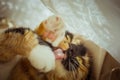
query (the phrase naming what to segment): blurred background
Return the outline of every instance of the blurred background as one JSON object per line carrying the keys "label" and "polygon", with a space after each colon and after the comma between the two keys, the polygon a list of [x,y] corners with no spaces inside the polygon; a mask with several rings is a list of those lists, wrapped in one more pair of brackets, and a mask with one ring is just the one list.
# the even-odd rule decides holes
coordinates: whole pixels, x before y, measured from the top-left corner
{"label": "blurred background", "polygon": [[[85,36],[88,41],[87,40],[88,48],[93,52],[94,64],[95,68],[94,68],[96,79],[94,80],[120,80],[120,76],[119,79],[117,75],[118,73],[120,75],[120,65],[120,17],[120,0],[0,0],[0,19],[2,18],[6,18],[8,19],[18,26],[30,27],[30,28],[34,30],[36,26],[37,26],[41,23],[40,22],[48,18],[49,16],[54,15],[58,15],[62,17],[67,28],[70,32],[76,33]],[[6,76],[9,75],[9,72],[14,65],[10,64],[15,64],[15,60],[14,59],[11,63],[7,63],[2,65],[0,65],[0,80],[6,80]]]}
{"label": "blurred background", "polygon": [[69,31],[83,35],[87,38],[93,41],[101,47],[106,49],[116,60],[120,62],[120,42],[119,44],[120,38],[120,0],[0,0],[0,17],[6,17],[13,21],[16,24],[20,26],[24,26],[29,27],[32,29],[33,29],[38,25],[39,25],[41,21],[47,18],[48,16],[56,14],[56,15],[60,15],[63,19],[65,23],[67,28]]}
{"label": "blurred background", "polygon": [[120,42],[119,44],[120,38],[120,32],[119,34],[120,28],[120,1],[118,0],[28,0],[30,1],[24,0],[0,0],[0,17],[6,17],[13,21],[16,25],[20,26],[24,26],[29,27],[32,29],[34,29],[40,22],[48,17],[48,16],[56,14],[56,15],[60,15],[63,19],[65,23],[68,30],[74,33],[82,34],[83,35],[89,39],[93,41],[100,46],[104,48],[109,52],[110,52],[113,57],[120,62]]}

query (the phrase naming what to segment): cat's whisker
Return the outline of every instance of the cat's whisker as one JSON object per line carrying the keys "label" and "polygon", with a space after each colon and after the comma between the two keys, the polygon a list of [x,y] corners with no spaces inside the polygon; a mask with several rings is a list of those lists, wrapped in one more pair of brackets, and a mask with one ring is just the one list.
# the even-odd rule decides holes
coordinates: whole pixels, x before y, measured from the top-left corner
{"label": "cat's whisker", "polygon": [[[75,72],[74,72],[75,71],[75,68],[74,65],[71,62],[69,62],[69,65],[71,69],[70,69],[72,73],[72,76],[75,77]],[[70,61],[70,60],[69,60]]]}
{"label": "cat's whisker", "polygon": [[76,76],[75,71],[75,67],[72,63],[71,65],[72,65],[73,72],[72,70],[73,78],[76,79],[76,78],[75,74]]}
{"label": "cat's whisker", "polygon": [[71,70],[70,67],[71,69],[70,65],[71,66],[70,62],[70,58],[68,64],[69,62],[69,70]]}
{"label": "cat's whisker", "polygon": [[74,59],[72,59],[73,61],[76,65],[77,66],[79,66],[79,63]]}

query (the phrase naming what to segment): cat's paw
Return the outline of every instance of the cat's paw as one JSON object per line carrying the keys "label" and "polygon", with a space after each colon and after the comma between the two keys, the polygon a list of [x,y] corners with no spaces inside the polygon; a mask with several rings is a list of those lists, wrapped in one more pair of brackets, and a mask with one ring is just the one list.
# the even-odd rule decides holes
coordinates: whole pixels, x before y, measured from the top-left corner
{"label": "cat's paw", "polygon": [[58,46],[58,45],[62,40],[64,38],[65,30],[65,26],[61,17],[57,16],[49,16],[51,17],[47,17],[49,18],[47,19],[40,24],[38,28],[37,26],[37,29],[34,31],[39,35],[40,35],[42,39],[50,43],[55,47]]}
{"label": "cat's paw", "polygon": [[55,58],[54,54],[49,46],[41,45],[36,45],[38,46],[34,47],[32,51],[31,51],[29,56],[28,57],[29,60],[33,67],[40,71],[41,72],[48,72],[54,69],[55,67]]}

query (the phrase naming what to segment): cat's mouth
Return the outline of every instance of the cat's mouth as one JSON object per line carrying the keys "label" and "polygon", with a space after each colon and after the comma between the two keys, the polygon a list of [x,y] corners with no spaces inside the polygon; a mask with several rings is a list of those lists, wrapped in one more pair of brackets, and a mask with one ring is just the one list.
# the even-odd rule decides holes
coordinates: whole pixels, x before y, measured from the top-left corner
{"label": "cat's mouth", "polygon": [[56,48],[52,51],[54,51],[54,53],[56,60],[61,60],[65,58],[66,58],[66,56],[64,52],[61,48]]}

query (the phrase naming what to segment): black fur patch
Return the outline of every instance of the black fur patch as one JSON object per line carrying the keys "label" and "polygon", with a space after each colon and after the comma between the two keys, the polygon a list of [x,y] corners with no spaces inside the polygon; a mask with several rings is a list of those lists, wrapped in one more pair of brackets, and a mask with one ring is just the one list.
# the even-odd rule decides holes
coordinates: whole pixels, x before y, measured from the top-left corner
{"label": "black fur patch", "polygon": [[[66,69],[66,70],[71,71],[76,70],[80,65],[76,58],[77,56],[80,57],[85,56],[87,50],[86,47],[85,48],[82,44],[80,45],[70,44],[70,48],[65,52],[67,56],[67,58],[62,61],[62,63]],[[82,60],[83,62],[83,64],[85,64],[84,60]],[[82,58],[81,57],[81,59],[82,59]]]}
{"label": "black fur patch", "polygon": [[65,35],[66,39],[68,35],[69,36],[71,41],[72,41],[73,37],[73,34],[67,31],[66,30]]}
{"label": "black fur patch", "polygon": [[85,56],[87,50],[85,46],[84,48],[84,45],[81,44],[81,45],[70,44],[70,48],[67,50],[67,54],[70,53],[68,54],[74,57],[79,56]]}
{"label": "black fur patch", "polygon": [[44,40],[40,37],[38,37],[38,40],[40,45],[44,45],[48,46],[52,49],[53,48],[52,44]]}
{"label": "black fur patch", "polygon": [[11,28],[5,31],[5,33],[11,33],[9,32],[19,33],[23,35],[25,32],[25,30],[31,30],[28,28],[18,27],[20,28]]}
{"label": "black fur patch", "polygon": [[78,47],[78,52],[76,52],[82,56],[86,56],[85,55],[87,51],[86,47],[83,45],[77,45]]}

